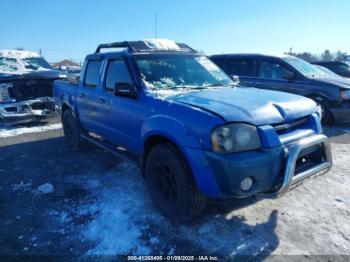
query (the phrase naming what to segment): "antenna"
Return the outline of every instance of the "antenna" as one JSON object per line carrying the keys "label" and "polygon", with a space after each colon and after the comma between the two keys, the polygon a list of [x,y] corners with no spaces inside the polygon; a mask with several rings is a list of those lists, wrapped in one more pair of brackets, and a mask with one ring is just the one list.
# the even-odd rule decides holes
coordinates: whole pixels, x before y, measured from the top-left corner
{"label": "antenna", "polygon": [[155,14],[155,28],[153,29],[155,29],[154,33],[155,31],[155,36],[154,41],[155,49],[157,49],[157,28],[158,16],[159,15]]}

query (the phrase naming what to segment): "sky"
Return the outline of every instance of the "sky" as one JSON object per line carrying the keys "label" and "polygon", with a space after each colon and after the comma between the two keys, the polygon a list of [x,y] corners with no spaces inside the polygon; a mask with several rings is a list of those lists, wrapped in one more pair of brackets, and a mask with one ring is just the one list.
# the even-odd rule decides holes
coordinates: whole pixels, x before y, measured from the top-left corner
{"label": "sky", "polygon": [[0,49],[11,49],[20,47],[29,50],[37,51],[41,49],[43,55],[49,62],[55,62],[67,58],[71,58],[81,62],[88,53],[94,52],[98,44],[119,41],[153,38],[155,34],[155,17],[157,13],[157,37],[171,39],[179,42],[183,42],[210,55],[224,53],[280,53],[288,51],[291,47],[296,52],[307,51],[318,54],[327,49],[334,51],[340,50],[350,53],[350,0],[344,0],[223,0],[113,0],[7,0],[0,0]]}

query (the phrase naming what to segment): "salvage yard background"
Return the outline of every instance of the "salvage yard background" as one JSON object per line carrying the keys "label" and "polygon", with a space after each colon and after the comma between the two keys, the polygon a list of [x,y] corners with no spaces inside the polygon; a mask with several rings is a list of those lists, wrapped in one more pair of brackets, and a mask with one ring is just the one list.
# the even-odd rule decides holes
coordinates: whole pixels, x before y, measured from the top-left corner
{"label": "salvage yard background", "polygon": [[81,152],[72,152],[65,143],[59,119],[55,116],[42,126],[0,127],[0,239],[0,255],[26,254],[45,255],[67,255],[77,257],[86,255],[151,254],[173,255],[206,254],[225,256],[244,255],[266,256],[272,254],[301,254],[305,255],[320,254],[334,255],[335,254],[350,255],[350,203],[349,199],[350,183],[349,171],[350,167],[350,127],[325,127],[325,133],[331,137],[334,159],[334,167],[331,172],[321,177],[306,181],[302,186],[294,190],[281,199],[256,201],[255,199],[219,201],[212,201],[200,218],[190,224],[178,226],[172,225],[157,212],[152,205],[138,168],[92,146],[88,150]]}

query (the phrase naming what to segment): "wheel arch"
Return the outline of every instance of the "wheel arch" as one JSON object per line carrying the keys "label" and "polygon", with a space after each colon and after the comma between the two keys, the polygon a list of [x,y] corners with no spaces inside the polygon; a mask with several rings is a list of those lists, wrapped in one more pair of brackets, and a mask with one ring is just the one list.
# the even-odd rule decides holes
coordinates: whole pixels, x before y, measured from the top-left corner
{"label": "wheel arch", "polygon": [[144,177],[144,172],[145,162],[147,158],[148,153],[152,150],[151,149],[160,144],[171,144],[177,148],[184,158],[188,165],[192,174],[192,170],[188,160],[188,157],[184,149],[181,144],[172,137],[166,134],[162,133],[152,133],[147,136],[144,140],[142,153],[140,158],[140,162],[141,172]]}
{"label": "wheel arch", "polygon": [[325,96],[325,95],[317,93],[313,93],[306,96],[311,99],[317,103],[324,101],[323,104],[328,107],[327,110],[329,115],[329,119],[324,122],[325,123],[333,123],[335,118],[331,109],[332,103],[332,101]]}

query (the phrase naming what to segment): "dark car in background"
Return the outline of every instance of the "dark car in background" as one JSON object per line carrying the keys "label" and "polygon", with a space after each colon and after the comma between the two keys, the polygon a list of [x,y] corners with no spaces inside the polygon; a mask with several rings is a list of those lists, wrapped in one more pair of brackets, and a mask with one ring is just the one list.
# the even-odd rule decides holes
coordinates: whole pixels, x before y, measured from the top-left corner
{"label": "dark car in background", "polygon": [[320,70],[331,77],[339,78],[343,78],[341,76],[332,71],[327,68],[320,65],[314,64],[313,64],[316,68]]}
{"label": "dark car in background", "polygon": [[40,120],[54,113],[54,105],[52,95],[53,81],[61,78],[61,73],[57,70],[53,70],[48,62],[38,53],[29,51],[5,50],[0,51],[0,123],[5,124],[9,124],[26,123]]}
{"label": "dark car in background", "polygon": [[323,62],[317,62],[313,63],[313,64],[322,66],[341,76],[346,78],[350,78],[350,67],[347,63],[343,62],[335,61],[327,61]]}
{"label": "dark car in background", "polygon": [[350,81],[346,79],[338,78],[333,77],[316,68],[315,66],[301,59],[288,55],[275,56],[255,54],[225,54],[211,56],[211,59],[230,76],[239,76],[241,85],[258,88],[282,91],[302,95],[310,98],[317,102],[323,113],[323,123],[330,123],[335,122],[340,123],[346,123],[350,122]]}

